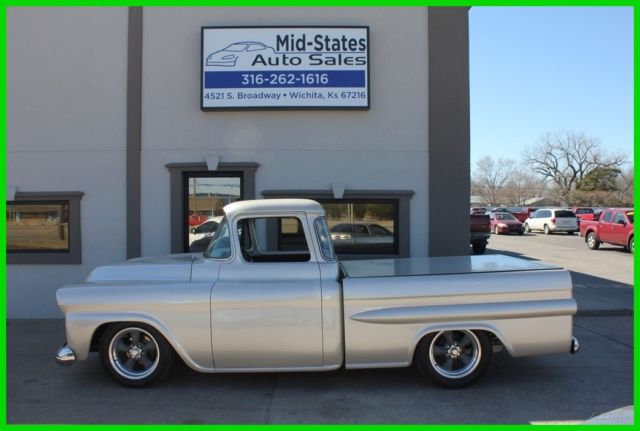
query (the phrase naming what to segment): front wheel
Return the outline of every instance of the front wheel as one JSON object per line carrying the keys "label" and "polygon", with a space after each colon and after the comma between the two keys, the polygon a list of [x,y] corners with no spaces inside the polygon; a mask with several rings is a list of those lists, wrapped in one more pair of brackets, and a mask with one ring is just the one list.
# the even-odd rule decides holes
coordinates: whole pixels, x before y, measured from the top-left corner
{"label": "front wheel", "polygon": [[586,240],[587,245],[590,249],[595,250],[599,249],[600,244],[595,233],[590,231],[587,235]]}
{"label": "front wheel", "polygon": [[99,352],[101,363],[109,375],[120,384],[130,387],[142,387],[158,382],[166,376],[171,369],[174,359],[173,349],[159,332],[147,324],[137,323],[123,323],[112,325],[107,329],[100,342]]}
{"label": "front wheel", "polygon": [[494,231],[495,235],[499,235],[500,233],[499,228],[497,225],[494,227]]}
{"label": "front wheel", "polygon": [[482,375],[489,364],[492,352],[491,343],[485,332],[466,330],[454,330],[450,331],[442,331],[427,335],[420,343],[416,350],[415,361],[418,369],[422,375],[439,385],[448,388],[462,388],[472,383]]}
{"label": "front wheel", "polygon": [[524,227],[524,231],[527,233],[530,233],[531,232],[531,228],[529,227],[528,223],[525,223]]}

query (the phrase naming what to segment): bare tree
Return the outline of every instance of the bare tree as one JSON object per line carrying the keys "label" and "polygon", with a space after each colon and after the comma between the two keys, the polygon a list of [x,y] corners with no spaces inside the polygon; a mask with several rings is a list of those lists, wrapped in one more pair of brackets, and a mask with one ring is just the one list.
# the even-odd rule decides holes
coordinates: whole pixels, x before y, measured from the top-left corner
{"label": "bare tree", "polygon": [[522,166],[512,169],[512,173],[510,179],[506,182],[503,193],[503,198],[506,204],[510,206],[526,206],[529,201],[533,198],[541,197],[547,192],[545,184],[537,175],[527,172],[526,167]]}
{"label": "bare tree", "polygon": [[540,139],[537,145],[526,149],[523,155],[524,162],[531,167],[534,172],[542,176],[545,180],[553,183],[558,191],[559,198],[570,204],[571,190],[578,190],[584,178],[595,169],[602,168],[619,168],[626,160],[626,155],[606,155],[600,148],[597,139],[587,137],[583,132],[567,132],[563,133],[546,133]]}
{"label": "bare tree", "polygon": [[515,163],[513,160],[500,158],[496,161],[490,156],[485,156],[476,162],[473,174],[473,181],[474,189],[482,198],[485,204],[491,204],[495,205],[504,204],[504,186],[512,175],[512,170]]}

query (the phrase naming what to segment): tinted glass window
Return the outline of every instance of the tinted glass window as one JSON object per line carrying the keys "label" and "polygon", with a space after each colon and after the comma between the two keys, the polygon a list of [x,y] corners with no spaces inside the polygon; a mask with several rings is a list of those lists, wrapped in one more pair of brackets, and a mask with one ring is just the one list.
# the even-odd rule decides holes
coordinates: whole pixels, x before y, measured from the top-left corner
{"label": "tinted glass window", "polygon": [[575,218],[575,214],[571,211],[565,210],[556,210],[555,213],[555,217],[560,218]]}
{"label": "tinted glass window", "polygon": [[206,249],[224,214],[223,206],[241,199],[242,176],[233,174],[221,176],[215,173],[195,173],[187,173],[184,180],[186,208],[187,212],[184,227],[187,233],[184,252],[201,252]]}
{"label": "tinted glass window", "polygon": [[69,252],[69,202],[46,202],[10,203],[6,204],[6,228],[7,252]]}
{"label": "tinted glass window", "polygon": [[336,254],[396,254],[398,249],[397,230],[397,201],[370,200],[364,201],[320,201],[326,212],[327,223],[330,229],[334,249]]}
{"label": "tinted glass window", "polygon": [[614,218],[613,223],[619,223],[624,222],[626,225],[626,220],[624,214],[622,213],[617,213]]}
{"label": "tinted glass window", "polygon": [[538,218],[542,218],[551,217],[551,211],[549,210],[540,210],[538,214]]}
{"label": "tinted glass window", "polygon": [[603,216],[603,221],[606,222],[611,222],[612,216],[613,215],[612,211],[605,211],[604,215]]}

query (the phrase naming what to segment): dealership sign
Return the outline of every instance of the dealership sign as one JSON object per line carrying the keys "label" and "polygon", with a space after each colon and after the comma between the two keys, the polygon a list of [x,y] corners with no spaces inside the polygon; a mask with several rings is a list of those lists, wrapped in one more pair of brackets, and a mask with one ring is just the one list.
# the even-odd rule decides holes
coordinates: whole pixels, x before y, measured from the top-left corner
{"label": "dealership sign", "polygon": [[369,50],[368,27],[202,27],[201,85],[201,106],[202,110],[227,109],[282,109],[286,108],[369,109]]}

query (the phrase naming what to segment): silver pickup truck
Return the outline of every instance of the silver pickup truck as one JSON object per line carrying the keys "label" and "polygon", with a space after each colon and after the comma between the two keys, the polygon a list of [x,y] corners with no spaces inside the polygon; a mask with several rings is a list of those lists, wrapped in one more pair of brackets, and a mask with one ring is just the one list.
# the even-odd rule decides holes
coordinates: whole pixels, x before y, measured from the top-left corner
{"label": "silver pickup truck", "polygon": [[414,363],[424,376],[445,387],[463,387],[476,380],[487,368],[493,351],[503,347],[512,357],[577,352],[579,343],[572,336],[572,316],[576,311],[570,276],[567,270],[539,263],[498,255],[351,261],[339,263],[335,257],[323,208],[312,200],[277,200],[239,201],[224,207],[225,215],[205,253],[133,259],[125,263],[95,268],[85,282],[57,290],[57,301],[66,319],[66,342],[57,353],[56,361],[62,365],[85,359],[96,350],[108,375],[125,386],[144,386],[160,380],[168,373],[176,357],[198,372],[236,372],[324,371],[345,368],[407,367]]}

